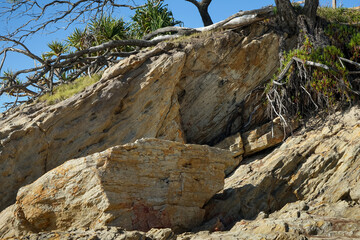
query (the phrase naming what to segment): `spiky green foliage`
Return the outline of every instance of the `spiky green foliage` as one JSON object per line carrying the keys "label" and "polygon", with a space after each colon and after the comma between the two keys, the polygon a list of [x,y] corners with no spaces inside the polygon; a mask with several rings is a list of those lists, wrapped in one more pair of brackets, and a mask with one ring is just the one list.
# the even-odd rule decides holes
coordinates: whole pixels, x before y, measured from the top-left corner
{"label": "spiky green foliage", "polygon": [[98,18],[94,19],[88,24],[86,28],[82,30],[76,27],[72,34],[69,35],[66,41],[69,46],[74,48],[77,50],[83,50],[93,46],[99,45],[105,42],[116,40],[120,40],[127,39],[129,35],[129,25],[121,19],[117,19],[110,16],[105,16]]}
{"label": "spiky green foliage", "polygon": [[95,41],[93,36],[91,36],[88,32],[86,28],[82,30],[78,28],[74,28],[76,29],[67,37],[66,42],[68,45],[69,46],[74,48],[79,51],[79,50],[83,50],[88,48],[91,47],[93,42]]}
{"label": "spiky green foliage", "polygon": [[[21,82],[18,78],[14,78],[14,71],[13,71],[9,69],[5,71],[4,70],[2,76],[4,77],[0,78],[1,81],[0,84],[2,87],[6,87],[12,84],[19,84]],[[10,79],[14,79],[16,80],[10,81],[8,80]],[[10,95],[13,95],[8,92],[6,92]]]}
{"label": "spiky green foliage", "polygon": [[58,41],[52,41],[51,43],[47,44],[51,51],[43,53],[42,56],[43,58],[47,59],[55,56],[56,57],[60,56],[60,55],[65,53],[69,51],[69,47],[66,43]]}
{"label": "spiky green foliage", "polygon": [[117,19],[110,16],[102,16],[104,17],[97,18],[91,21],[88,27],[88,30],[91,35],[94,36],[95,42],[96,40],[95,44],[98,45],[105,42],[113,40],[118,40],[127,39],[128,37],[129,28],[128,24],[123,21],[123,19]]}
{"label": "spiky green foliage", "polygon": [[181,22],[174,19],[172,12],[168,9],[166,4],[163,3],[163,1],[159,2],[152,0],[148,0],[146,6],[142,8],[137,9],[132,19],[133,23],[132,24],[132,33],[135,37],[140,38],[149,33],[163,27],[172,26],[179,24],[181,24]]}

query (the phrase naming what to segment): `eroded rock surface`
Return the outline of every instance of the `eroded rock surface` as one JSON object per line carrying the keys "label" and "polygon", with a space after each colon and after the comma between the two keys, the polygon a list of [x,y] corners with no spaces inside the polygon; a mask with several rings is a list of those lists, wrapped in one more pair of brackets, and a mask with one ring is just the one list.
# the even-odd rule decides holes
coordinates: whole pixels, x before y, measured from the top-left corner
{"label": "eroded rock surface", "polygon": [[[222,224],[223,229],[232,228],[228,231],[212,233],[207,231],[189,235],[191,239],[306,239],[360,239],[360,197],[359,193],[360,171],[360,111],[359,107],[353,107],[350,111],[332,116],[326,121],[314,126],[312,130],[303,130],[288,139],[282,145],[271,152],[266,152],[256,156],[245,158],[241,164],[230,177],[226,179],[224,190],[215,196],[206,207],[207,213],[206,217],[210,223],[215,219]],[[184,234],[184,239],[189,239]]]}
{"label": "eroded rock surface", "polygon": [[146,50],[137,55],[125,59],[105,72],[101,80],[81,93],[52,106],[37,104],[26,106],[7,116],[1,116],[0,123],[0,205],[0,211],[15,202],[16,193],[19,188],[34,181],[48,171],[71,159],[85,156],[102,151],[113,146],[125,144],[146,137],[151,137],[189,143],[206,144],[212,145],[237,132],[243,127],[248,127],[249,114],[253,116],[252,125],[264,121],[263,109],[254,112],[257,103],[263,103],[254,89],[260,84],[269,79],[276,70],[278,62],[279,37],[261,24],[255,24],[238,32],[232,31],[209,33],[203,36],[188,39],[183,42],[174,42],[162,43],[152,49]]}
{"label": "eroded rock surface", "polygon": [[21,236],[30,232],[37,233],[43,231],[64,230],[88,227],[93,229],[105,226],[115,226],[122,227],[128,230],[141,230],[146,231],[152,228],[163,228],[170,227],[174,230],[183,229],[189,229],[198,225],[202,222],[204,214],[203,205],[217,192],[223,188],[226,167],[239,164],[229,151],[198,145],[185,145],[181,143],[156,139],[143,139],[131,144],[114,147],[102,152],[69,161],[47,173],[33,183],[20,189],[17,195],[16,204],[5,209],[0,215],[0,237],[8,237]]}

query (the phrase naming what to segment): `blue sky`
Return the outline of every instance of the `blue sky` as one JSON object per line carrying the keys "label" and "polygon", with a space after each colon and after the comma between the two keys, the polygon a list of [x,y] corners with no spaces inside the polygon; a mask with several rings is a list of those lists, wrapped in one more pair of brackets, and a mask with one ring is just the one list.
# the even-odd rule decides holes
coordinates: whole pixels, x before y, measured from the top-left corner
{"label": "blue sky", "polygon": [[[209,12],[214,22],[220,21],[241,10],[248,10],[255,9],[274,4],[274,0],[213,0],[209,8]],[[202,27],[202,22],[199,13],[194,5],[184,0],[165,0],[165,2],[173,13],[176,20],[181,20],[186,27]],[[39,55],[43,52],[48,51],[47,44],[53,40],[61,40],[65,39],[67,34],[72,31],[73,27],[66,31],[60,31],[53,33],[43,32],[27,40],[26,44],[29,46],[30,50]],[[4,68],[4,70],[8,69],[17,70],[34,66],[34,62],[31,60],[16,54],[9,54],[8,61]],[[339,1],[337,3],[347,7],[360,6],[360,0],[347,0]],[[118,17],[122,17],[126,20],[130,20],[131,11],[127,9],[122,8],[116,13]],[[10,29],[15,25],[11,24],[2,24],[0,28],[0,35],[4,35],[7,29]],[[3,102],[9,101],[9,97],[4,95],[0,97],[0,112],[5,110],[2,108]],[[331,0],[321,0],[320,3],[322,6],[331,4]],[[4,22],[4,20],[0,18],[0,20]],[[15,24],[19,24],[18,20]]]}

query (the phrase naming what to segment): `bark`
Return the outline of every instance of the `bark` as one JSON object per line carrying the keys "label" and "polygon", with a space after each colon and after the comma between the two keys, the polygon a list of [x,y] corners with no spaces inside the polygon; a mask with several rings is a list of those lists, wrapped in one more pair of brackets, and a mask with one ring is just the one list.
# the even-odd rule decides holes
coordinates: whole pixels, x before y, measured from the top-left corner
{"label": "bark", "polygon": [[295,12],[290,1],[288,0],[275,0],[276,5],[277,7],[277,11],[281,21],[281,24],[290,32],[295,32],[297,27],[296,21],[297,23],[297,17]]}
{"label": "bark", "polygon": [[213,22],[211,18],[209,13],[208,12],[208,8],[212,0],[203,0],[200,2],[199,2],[195,0],[185,0],[192,3],[197,7],[202,19],[204,26],[208,26],[213,24]]}
{"label": "bark", "polygon": [[311,23],[315,23],[316,19],[317,7],[318,9],[319,4],[319,0],[305,0],[304,12],[305,16],[306,16],[313,22]]}
{"label": "bark", "polygon": [[[297,18],[297,14],[294,9],[290,1],[291,0],[275,0],[277,8],[278,14],[280,18],[282,26],[286,28],[286,26],[289,31],[289,32],[294,33],[299,30],[299,24],[301,25],[298,20]],[[316,19],[317,9],[319,5],[319,0],[305,0],[305,5],[303,10],[303,14],[305,17],[305,22],[308,27],[310,32],[315,28],[316,23]]]}

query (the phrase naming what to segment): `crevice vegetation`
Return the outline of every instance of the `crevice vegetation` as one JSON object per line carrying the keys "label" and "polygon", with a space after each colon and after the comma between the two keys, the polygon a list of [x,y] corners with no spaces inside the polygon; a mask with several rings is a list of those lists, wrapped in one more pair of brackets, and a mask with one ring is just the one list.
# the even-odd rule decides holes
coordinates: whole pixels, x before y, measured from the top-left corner
{"label": "crevice vegetation", "polygon": [[101,77],[101,74],[95,74],[91,76],[84,76],[80,77],[72,82],[71,82],[64,84],[59,85],[55,87],[52,94],[48,93],[45,94],[39,97],[38,101],[42,102],[46,102],[46,103],[51,105],[66,99],[82,91],[87,87],[99,81]]}

